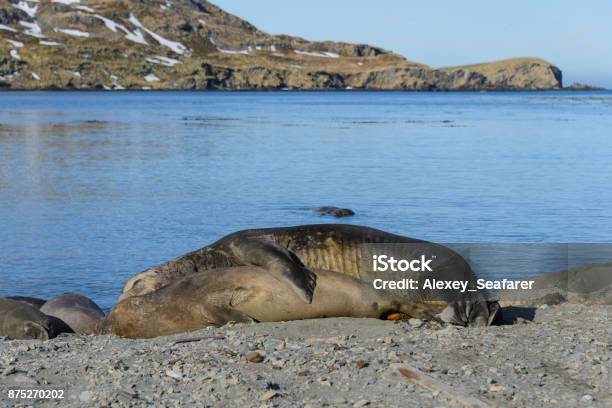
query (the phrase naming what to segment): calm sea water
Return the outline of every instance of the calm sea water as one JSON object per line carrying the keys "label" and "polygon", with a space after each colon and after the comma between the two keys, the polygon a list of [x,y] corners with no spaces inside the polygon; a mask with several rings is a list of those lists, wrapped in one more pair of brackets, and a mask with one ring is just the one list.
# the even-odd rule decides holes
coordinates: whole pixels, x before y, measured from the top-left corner
{"label": "calm sea water", "polygon": [[113,304],[125,279],[143,269],[205,245],[234,230],[256,227],[279,226],[335,221],[310,213],[309,208],[326,204],[353,208],[358,215],[345,221],[439,242],[612,242],[612,93],[350,93],[0,93],[0,295],[15,294],[47,297],[68,290],[87,294],[106,307]]}

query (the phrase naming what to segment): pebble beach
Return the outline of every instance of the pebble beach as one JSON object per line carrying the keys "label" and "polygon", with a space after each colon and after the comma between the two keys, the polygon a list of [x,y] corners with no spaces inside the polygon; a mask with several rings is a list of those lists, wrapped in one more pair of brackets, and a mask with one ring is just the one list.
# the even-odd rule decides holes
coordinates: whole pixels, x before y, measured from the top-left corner
{"label": "pebble beach", "polygon": [[[539,307],[532,316],[510,317],[514,324],[480,328],[465,328],[415,320],[394,322],[371,319],[336,318],[260,324],[236,324],[168,337],[145,340],[133,340],[110,336],[62,335],[46,342],[0,340],[0,406],[139,407],[151,406],[226,407],[462,407],[462,397],[475,398],[487,406],[512,407],[612,407],[612,306],[563,305]],[[413,367],[429,379],[450,389],[430,389],[401,376],[392,367],[393,363]],[[9,391],[18,389],[63,390],[63,399],[9,399]]]}

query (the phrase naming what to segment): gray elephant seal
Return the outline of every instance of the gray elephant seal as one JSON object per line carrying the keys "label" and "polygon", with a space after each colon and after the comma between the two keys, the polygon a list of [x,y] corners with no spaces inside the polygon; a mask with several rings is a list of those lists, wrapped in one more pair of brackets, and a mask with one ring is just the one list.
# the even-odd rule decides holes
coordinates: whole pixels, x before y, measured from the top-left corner
{"label": "gray elephant seal", "polygon": [[47,315],[60,319],[68,325],[75,333],[84,334],[93,334],[98,331],[98,327],[104,317],[103,311],[90,299],[82,295],[71,293],[65,293],[54,298],[44,303],[40,310]]}
{"label": "gray elephant seal", "polygon": [[47,340],[55,337],[61,333],[70,333],[73,331],[59,319],[46,315],[27,303],[22,301],[5,298],[0,298],[0,335],[5,336],[12,340],[31,339]]}
{"label": "gray elephant seal", "polygon": [[[469,265],[462,257],[447,247],[366,227],[337,224],[322,224],[290,227],[246,230],[231,234],[210,245],[144,271],[129,279],[124,286],[120,300],[153,292],[175,281],[195,273],[213,269],[236,266],[259,266],[269,272],[294,292],[306,303],[311,302],[316,282],[316,276],[311,270],[320,269],[333,271],[363,280],[369,279],[364,268],[363,244],[405,244],[424,245],[438,257],[440,266],[436,272],[450,278],[466,277],[473,284],[477,279]],[[469,292],[453,298],[444,297],[454,295],[435,293],[449,303],[457,301],[464,309],[452,319],[464,325],[492,322],[499,312],[497,305],[488,303],[484,293]],[[427,299],[427,293],[420,293]],[[396,293],[401,299],[402,294]]]}
{"label": "gray elephant seal", "polygon": [[429,318],[441,312],[446,305],[442,302],[427,302],[406,299],[399,301],[389,293],[377,290],[360,280],[339,273],[322,270],[315,270],[317,286],[310,304],[306,304],[292,292],[285,290],[285,286],[271,273],[258,267],[247,266],[210,270],[193,274],[147,295],[126,298],[114,306],[104,322],[102,332],[111,333],[128,338],[147,338],[193,331],[209,326],[220,326],[230,321],[243,322],[268,322],[330,317],[383,318],[388,315],[399,313],[408,317]]}
{"label": "gray elephant seal", "polygon": [[19,301],[24,302],[37,309],[40,309],[42,306],[46,301],[46,300],[38,298],[23,296],[10,296],[6,298]]}

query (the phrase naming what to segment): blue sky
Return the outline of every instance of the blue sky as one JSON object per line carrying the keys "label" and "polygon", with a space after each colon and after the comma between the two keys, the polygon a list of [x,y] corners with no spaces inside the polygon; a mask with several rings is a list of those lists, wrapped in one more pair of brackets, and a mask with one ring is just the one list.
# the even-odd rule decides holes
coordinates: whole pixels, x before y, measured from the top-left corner
{"label": "blue sky", "polygon": [[246,19],[264,31],[274,34],[290,34],[313,40],[333,40],[374,44],[397,52],[408,58],[434,67],[459,65],[520,56],[535,56],[543,58],[563,69],[565,85],[578,81],[612,88],[612,0],[571,1],[561,0],[552,1],[516,0],[504,2],[477,0],[462,1],[454,0],[251,0],[211,0],[227,11]]}

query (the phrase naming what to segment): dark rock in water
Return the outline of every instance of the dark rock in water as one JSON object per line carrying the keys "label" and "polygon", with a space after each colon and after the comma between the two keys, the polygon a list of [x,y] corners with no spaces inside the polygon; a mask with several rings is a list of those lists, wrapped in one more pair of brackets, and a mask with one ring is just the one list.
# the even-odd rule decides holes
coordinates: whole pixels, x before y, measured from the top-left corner
{"label": "dark rock in water", "polygon": [[24,296],[11,296],[6,298],[9,299],[14,300],[26,303],[31,306],[37,309],[41,309],[42,305],[46,303],[46,300],[43,299]]}
{"label": "dark rock in water", "polygon": [[87,297],[78,294],[70,293],[65,293],[54,298],[48,301],[41,307],[41,311],[46,314],[60,319],[68,325],[74,332],[82,334],[92,334],[96,333],[99,324],[104,317],[104,313],[97,304]]}
{"label": "dark rock in water", "polygon": [[311,210],[322,215],[327,215],[339,218],[344,217],[356,215],[353,210],[345,208],[341,208],[330,206],[324,206],[322,207],[315,208]]}
{"label": "dark rock in water", "polygon": [[36,308],[25,302],[6,298],[0,298],[0,336],[5,336],[12,340],[31,339],[47,340],[55,337],[62,333],[72,333],[73,331],[64,323],[58,319],[44,314]]}

